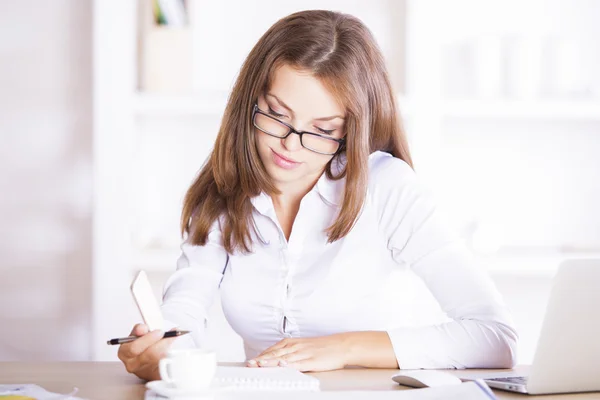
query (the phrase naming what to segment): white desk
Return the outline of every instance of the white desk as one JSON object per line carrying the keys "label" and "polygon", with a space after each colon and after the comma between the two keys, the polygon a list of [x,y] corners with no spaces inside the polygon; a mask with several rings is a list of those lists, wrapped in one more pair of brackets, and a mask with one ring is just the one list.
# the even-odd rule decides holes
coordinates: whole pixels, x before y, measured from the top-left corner
{"label": "white desk", "polygon": [[[120,362],[57,362],[43,363],[21,362],[2,362],[0,366],[0,383],[33,383],[41,386],[50,391],[60,393],[68,393],[75,387],[79,388],[78,396],[88,399],[135,400],[142,400],[146,389],[143,382],[136,377],[127,373]],[[381,369],[345,369],[342,370],[309,374],[321,380],[321,390],[411,390],[394,383],[390,377],[399,370]],[[584,394],[554,395],[540,397],[544,400],[600,399],[600,393],[588,393]],[[494,391],[499,399],[507,399],[520,398],[526,400],[533,398],[529,396],[500,391]],[[464,370],[451,372],[459,376],[479,374],[488,374],[497,370]],[[517,371],[526,372],[527,367],[518,367]],[[240,364],[222,364],[226,365],[242,365]]]}

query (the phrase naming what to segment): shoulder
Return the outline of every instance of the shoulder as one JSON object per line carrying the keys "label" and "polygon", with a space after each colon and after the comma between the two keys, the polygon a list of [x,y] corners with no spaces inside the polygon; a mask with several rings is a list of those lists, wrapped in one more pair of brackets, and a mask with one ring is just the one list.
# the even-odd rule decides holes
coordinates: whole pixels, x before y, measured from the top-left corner
{"label": "shoulder", "polygon": [[411,183],[416,183],[417,179],[415,172],[410,165],[403,160],[395,157],[388,153],[378,151],[373,153],[369,157],[369,189],[373,190],[384,189],[391,189],[398,188]]}
{"label": "shoulder", "polygon": [[[404,193],[410,192],[419,197],[428,191],[419,183],[416,174],[410,165],[403,160],[381,151],[376,151],[369,155],[367,166],[368,170],[367,200],[376,203],[387,203],[391,196],[395,197]],[[322,177],[317,184],[321,192],[327,195],[326,198],[331,199],[336,204],[340,203],[346,180],[345,178],[335,181],[326,180]],[[342,158],[333,165],[334,173],[342,169],[345,165],[346,159]]]}
{"label": "shoulder", "polygon": [[[390,207],[403,209],[412,207],[417,204],[429,209],[435,205],[436,200],[432,190],[426,185],[421,182],[414,170],[408,163],[387,153],[381,152],[374,152],[369,159],[369,172],[368,195],[370,201],[381,210]],[[403,210],[395,210],[399,212]]]}

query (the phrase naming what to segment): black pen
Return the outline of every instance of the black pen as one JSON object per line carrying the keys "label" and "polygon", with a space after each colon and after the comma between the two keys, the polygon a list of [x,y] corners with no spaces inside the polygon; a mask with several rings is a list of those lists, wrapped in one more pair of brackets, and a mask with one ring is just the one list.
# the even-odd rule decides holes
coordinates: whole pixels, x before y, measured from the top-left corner
{"label": "black pen", "polygon": [[[118,345],[130,342],[135,340],[139,338],[138,336],[128,336],[130,337],[118,338],[112,339],[107,341],[108,346],[109,345]],[[163,336],[163,338],[177,337],[178,336],[184,335],[190,333],[190,331],[176,330],[172,330],[174,331],[167,331]]]}

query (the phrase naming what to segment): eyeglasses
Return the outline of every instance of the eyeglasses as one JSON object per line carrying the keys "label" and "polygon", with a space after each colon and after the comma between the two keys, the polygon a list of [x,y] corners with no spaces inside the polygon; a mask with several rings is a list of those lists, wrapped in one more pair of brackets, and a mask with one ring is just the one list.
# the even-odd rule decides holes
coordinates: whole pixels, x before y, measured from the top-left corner
{"label": "eyeglasses", "polygon": [[317,153],[327,155],[335,155],[340,149],[345,142],[345,139],[338,139],[315,133],[302,131],[298,131],[290,125],[273,117],[268,113],[259,109],[256,103],[253,110],[253,125],[261,131],[271,136],[283,139],[287,138],[292,132],[300,136],[300,142],[303,147]]}

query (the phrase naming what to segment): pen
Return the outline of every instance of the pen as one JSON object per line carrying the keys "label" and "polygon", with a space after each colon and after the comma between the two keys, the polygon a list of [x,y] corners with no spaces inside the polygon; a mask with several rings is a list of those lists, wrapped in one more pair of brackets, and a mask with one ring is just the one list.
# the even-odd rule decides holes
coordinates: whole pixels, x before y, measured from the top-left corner
{"label": "pen", "polygon": [[[118,338],[112,339],[107,341],[108,346],[109,345],[118,345],[130,342],[135,340],[139,338],[138,336],[128,336],[130,337]],[[190,333],[190,331],[176,330],[172,331],[167,331],[163,336],[163,338],[177,337],[178,336],[184,335]]]}

